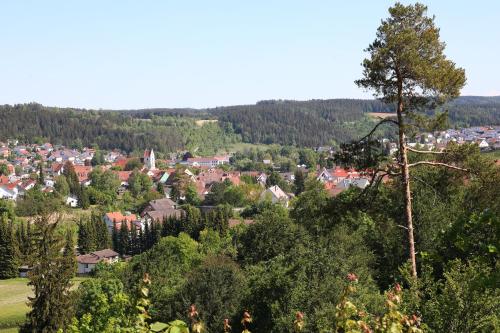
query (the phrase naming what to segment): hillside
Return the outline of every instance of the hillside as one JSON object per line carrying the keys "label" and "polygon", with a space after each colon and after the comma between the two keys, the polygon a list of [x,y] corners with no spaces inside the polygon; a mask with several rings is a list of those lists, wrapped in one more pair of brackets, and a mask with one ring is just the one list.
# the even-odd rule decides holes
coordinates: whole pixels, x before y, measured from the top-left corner
{"label": "hillside", "polygon": [[[306,146],[310,147],[338,143],[354,139],[367,132],[375,120],[368,113],[386,113],[391,111],[392,107],[375,100],[332,99],[330,100],[288,101],[276,100],[262,101],[252,105],[241,105],[201,109],[170,109],[166,108],[129,110],[93,110],[47,107],[34,103],[10,106],[0,106],[0,140],[15,138],[28,142],[47,139],[52,142],[75,146],[96,144],[105,149],[119,148],[131,152],[151,147],[160,152],[172,152],[180,150],[192,150],[200,154],[211,154],[228,145],[239,142]],[[489,97],[467,96],[456,99],[440,110],[448,110],[451,126],[500,125],[500,97]],[[219,122],[199,121],[209,119]]]}

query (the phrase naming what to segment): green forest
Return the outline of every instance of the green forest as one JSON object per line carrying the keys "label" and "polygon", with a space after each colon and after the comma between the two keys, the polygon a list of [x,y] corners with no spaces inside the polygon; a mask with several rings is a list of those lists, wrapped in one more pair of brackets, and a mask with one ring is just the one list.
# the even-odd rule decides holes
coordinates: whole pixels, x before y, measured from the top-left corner
{"label": "green forest", "polygon": [[[289,101],[274,100],[258,102],[254,105],[231,106],[208,109],[159,109],[104,111],[48,107],[34,103],[10,106],[0,106],[0,124],[1,128],[0,141],[15,137],[23,142],[33,142],[44,140],[69,146],[89,146],[96,145],[103,149],[112,149],[117,148],[129,152],[151,148],[164,153],[186,150],[191,150],[200,155],[212,154],[237,142],[289,145],[305,147],[315,147],[325,145],[336,145],[358,138],[369,130],[375,121],[368,113],[385,113],[394,111],[394,106],[385,104],[377,100],[335,99],[331,100]],[[450,127],[461,126],[500,125],[500,97],[460,97],[436,110],[441,112],[448,111]],[[197,121],[206,119],[217,120],[217,122],[207,122],[200,125]],[[391,135],[391,132],[381,132],[385,135]]]}

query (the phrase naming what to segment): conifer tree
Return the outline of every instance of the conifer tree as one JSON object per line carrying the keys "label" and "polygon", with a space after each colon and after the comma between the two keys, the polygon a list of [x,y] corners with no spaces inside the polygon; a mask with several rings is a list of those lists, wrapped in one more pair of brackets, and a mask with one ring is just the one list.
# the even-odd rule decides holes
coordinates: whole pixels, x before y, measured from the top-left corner
{"label": "conifer tree", "polygon": [[84,209],[88,209],[90,206],[90,199],[88,191],[84,186],[80,186],[79,189],[80,190],[76,193],[78,201],[79,206]]}
{"label": "conifer tree", "polygon": [[120,230],[118,230],[115,224],[113,224],[112,235],[112,243],[114,251],[115,251],[121,254],[122,252],[122,250],[120,240]]}
{"label": "conifer tree", "polygon": [[80,253],[89,253],[93,251],[97,250],[97,239],[96,230],[94,225],[91,220],[87,220],[83,216],[78,223],[78,249]]}
{"label": "conifer tree", "polygon": [[130,245],[131,241],[130,232],[126,222],[125,221],[121,223],[121,226],[119,232],[119,247],[121,251],[120,254],[125,255],[130,253],[130,249],[131,247]]}
{"label": "conifer tree", "polygon": [[106,224],[99,215],[93,213],[91,217],[91,221],[95,228],[96,242],[96,250],[100,250],[110,248],[111,246],[111,238],[107,227]]}
{"label": "conifer tree", "polygon": [[298,195],[304,191],[305,187],[305,179],[303,171],[299,170],[297,170],[294,175],[295,176],[294,185],[294,191],[295,195]]}
{"label": "conifer tree", "polygon": [[73,232],[71,229],[67,229],[65,239],[64,249],[63,254],[64,262],[68,271],[68,274],[71,274],[71,277],[74,277],[76,272],[77,266],[75,251],[75,246],[74,241]]}
{"label": "conifer tree", "polygon": [[39,174],[38,178],[39,184],[43,185],[45,181],[43,169],[43,162],[40,161],[38,167],[39,165]]}
{"label": "conifer tree", "polygon": [[[450,60],[444,54],[445,44],[440,39],[439,29],[435,26],[434,17],[427,16],[427,7],[419,3],[407,6],[398,2],[389,9],[390,17],[382,21],[374,41],[367,49],[370,56],[363,61],[363,77],[355,83],[365,89],[374,90],[374,96],[395,107],[395,118],[384,118],[373,128],[371,132],[359,141],[348,145],[343,145],[343,150],[336,158],[343,163],[364,170],[374,170],[373,183],[379,183],[384,175],[400,177],[402,185],[409,253],[413,276],[417,277],[417,268],[413,220],[410,169],[419,166],[442,166],[465,171],[464,169],[438,161],[419,161],[412,164],[409,159],[409,151],[427,157],[432,154],[440,155],[444,152],[419,151],[408,146],[407,137],[413,132],[423,129],[431,131],[443,126],[446,113],[438,114],[434,117],[428,117],[426,113],[447,101],[460,95],[460,91],[466,82],[465,71]],[[396,164],[385,161],[378,141],[371,137],[381,124],[394,124],[398,134],[398,154]]]}
{"label": "conifer tree", "polygon": [[74,165],[69,161],[67,161],[64,165],[63,175],[65,176],[70,189],[70,193],[77,196],[78,198],[78,195],[81,191],[81,189],[78,177],[75,171]]}
{"label": "conifer tree", "polygon": [[28,273],[29,281],[28,285],[33,288],[33,296],[29,298],[29,305],[31,309],[26,316],[26,321],[19,331],[22,333],[45,332],[49,333],[56,332],[60,329],[64,329],[70,318],[71,312],[71,299],[70,295],[71,279],[74,273],[74,266],[71,268],[66,257],[61,252],[65,246],[64,240],[55,232],[59,221],[50,224],[48,216],[41,216],[35,220],[35,228],[33,236],[33,251],[30,256],[29,265],[33,269]]}
{"label": "conifer tree", "polygon": [[13,225],[11,221],[9,222],[8,218],[6,213],[4,213],[0,220],[0,279],[5,279],[12,278],[17,276],[17,268],[16,255],[15,240],[13,232]]}

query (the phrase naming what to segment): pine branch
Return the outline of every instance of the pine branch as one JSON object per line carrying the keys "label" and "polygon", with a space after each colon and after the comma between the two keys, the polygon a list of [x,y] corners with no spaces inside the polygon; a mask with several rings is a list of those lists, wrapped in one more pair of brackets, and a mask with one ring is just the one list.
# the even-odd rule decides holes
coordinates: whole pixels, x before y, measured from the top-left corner
{"label": "pine branch", "polygon": [[439,166],[445,167],[451,169],[467,172],[471,171],[468,169],[462,168],[445,163],[440,162],[424,161],[418,161],[420,162],[413,163],[408,165],[409,168],[416,166],[422,165]]}
{"label": "pine branch", "polygon": [[399,126],[399,124],[396,120],[388,118],[384,118],[374,126],[374,128],[366,135],[357,141],[360,142],[361,142],[370,137],[376,131],[379,126],[385,123],[389,123],[387,122],[393,123]]}
{"label": "pine branch", "polygon": [[407,150],[417,153],[424,154],[443,154],[446,152],[442,151],[425,151],[414,149],[410,147],[407,147]]}

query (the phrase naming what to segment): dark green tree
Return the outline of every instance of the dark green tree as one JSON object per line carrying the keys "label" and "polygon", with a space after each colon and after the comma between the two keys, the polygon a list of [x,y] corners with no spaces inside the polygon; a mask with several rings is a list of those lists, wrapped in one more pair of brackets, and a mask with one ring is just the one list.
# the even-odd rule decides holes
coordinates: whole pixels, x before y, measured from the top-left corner
{"label": "dark green tree", "polygon": [[120,251],[118,252],[122,255],[130,254],[132,246],[131,241],[131,232],[125,221],[123,222],[122,222],[119,230],[118,239],[119,246],[118,247]]}
{"label": "dark green tree", "polygon": [[15,239],[13,231],[13,226],[12,221],[9,221],[7,213],[3,213],[3,214],[0,220],[0,279],[4,279],[13,278],[17,276],[17,265],[16,254]]}
{"label": "dark green tree", "polygon": [[47,216],[41,216],[36,219],[34,223],[35,227],[33,237],[33,250],[30,257],[29,266],[33,268],[28,274],[29,281],[28,285],[33,287],[33,296],[29,297],[29,305],[31,309],[26,316],[26,321],[19,331],[23,333],[42,332],[56,332],[60,329],[64,330],[71,316],[71,297],[70,293],[71,279],[74,274],[75,267],[68,264],[67,258],[63,255],[62,251],[65,247],[64,239],[57,234],[56,229],[58,225],[58,221],[52,224]]}
{"label": "dark green tree", "polygon": [[220,331],[221,325],[225,318],[231,318],[236,316],[241,310],[241,303],[246,291],[246,280],[242,270],[229,258],[222,256],[208,256],[201,265],[189,274],[186,285],[182,293],[182,297],[186,300],[186,307],[191,304],[196,304],[201,318],[206,326],[207,331],[214,332]]}
{"label": "dark green tree", "polygon": [[85,217],[81,217],[78,226],[78,251],[83,254],[91,252],[97,250],[97,235],[95,227],[91,220]]}
{"label": "dark green tree", "polygon": [[73,230],[72,230],[68,228],[66,231],[64,247],[63,254],[63,258],[64,262],[67,267],[68,274],[71,274],[71,277],[74,277],[77,269],[77,265],[75,252],[75,248],[74,235]]}
{"label": "dark green tree", "polygon": [[91,221],[94,226],[96,233],[96,249],[99,250],[106,249],[110,248],[112,244],[110,234],[106,225],[106,224],[102,218],[96,213],[92,213],[91,217]]}
{"label": "dark green tree", "polygon": [[63,174],[66,178],[68,185],[69,185],[70,193],[76,195],[80,192],[80,183],[77,175],[75,171],[73,163],[69,161],[67,161],[64,165],[63,170]]}
{"label": "dark green tree", "polygon": [[299,169],[295,171],[294,176],[295,176],[294,183],[294,191],[295,195],[298,195],[304,191],[305,187],[305,179],[304,172],[301,170]]}
{"label": "dark green tree", "polygon": [[45,180],[43,168],[43,162],[40,161],[38,165],[38,182],[43,185],[45,182]]}

